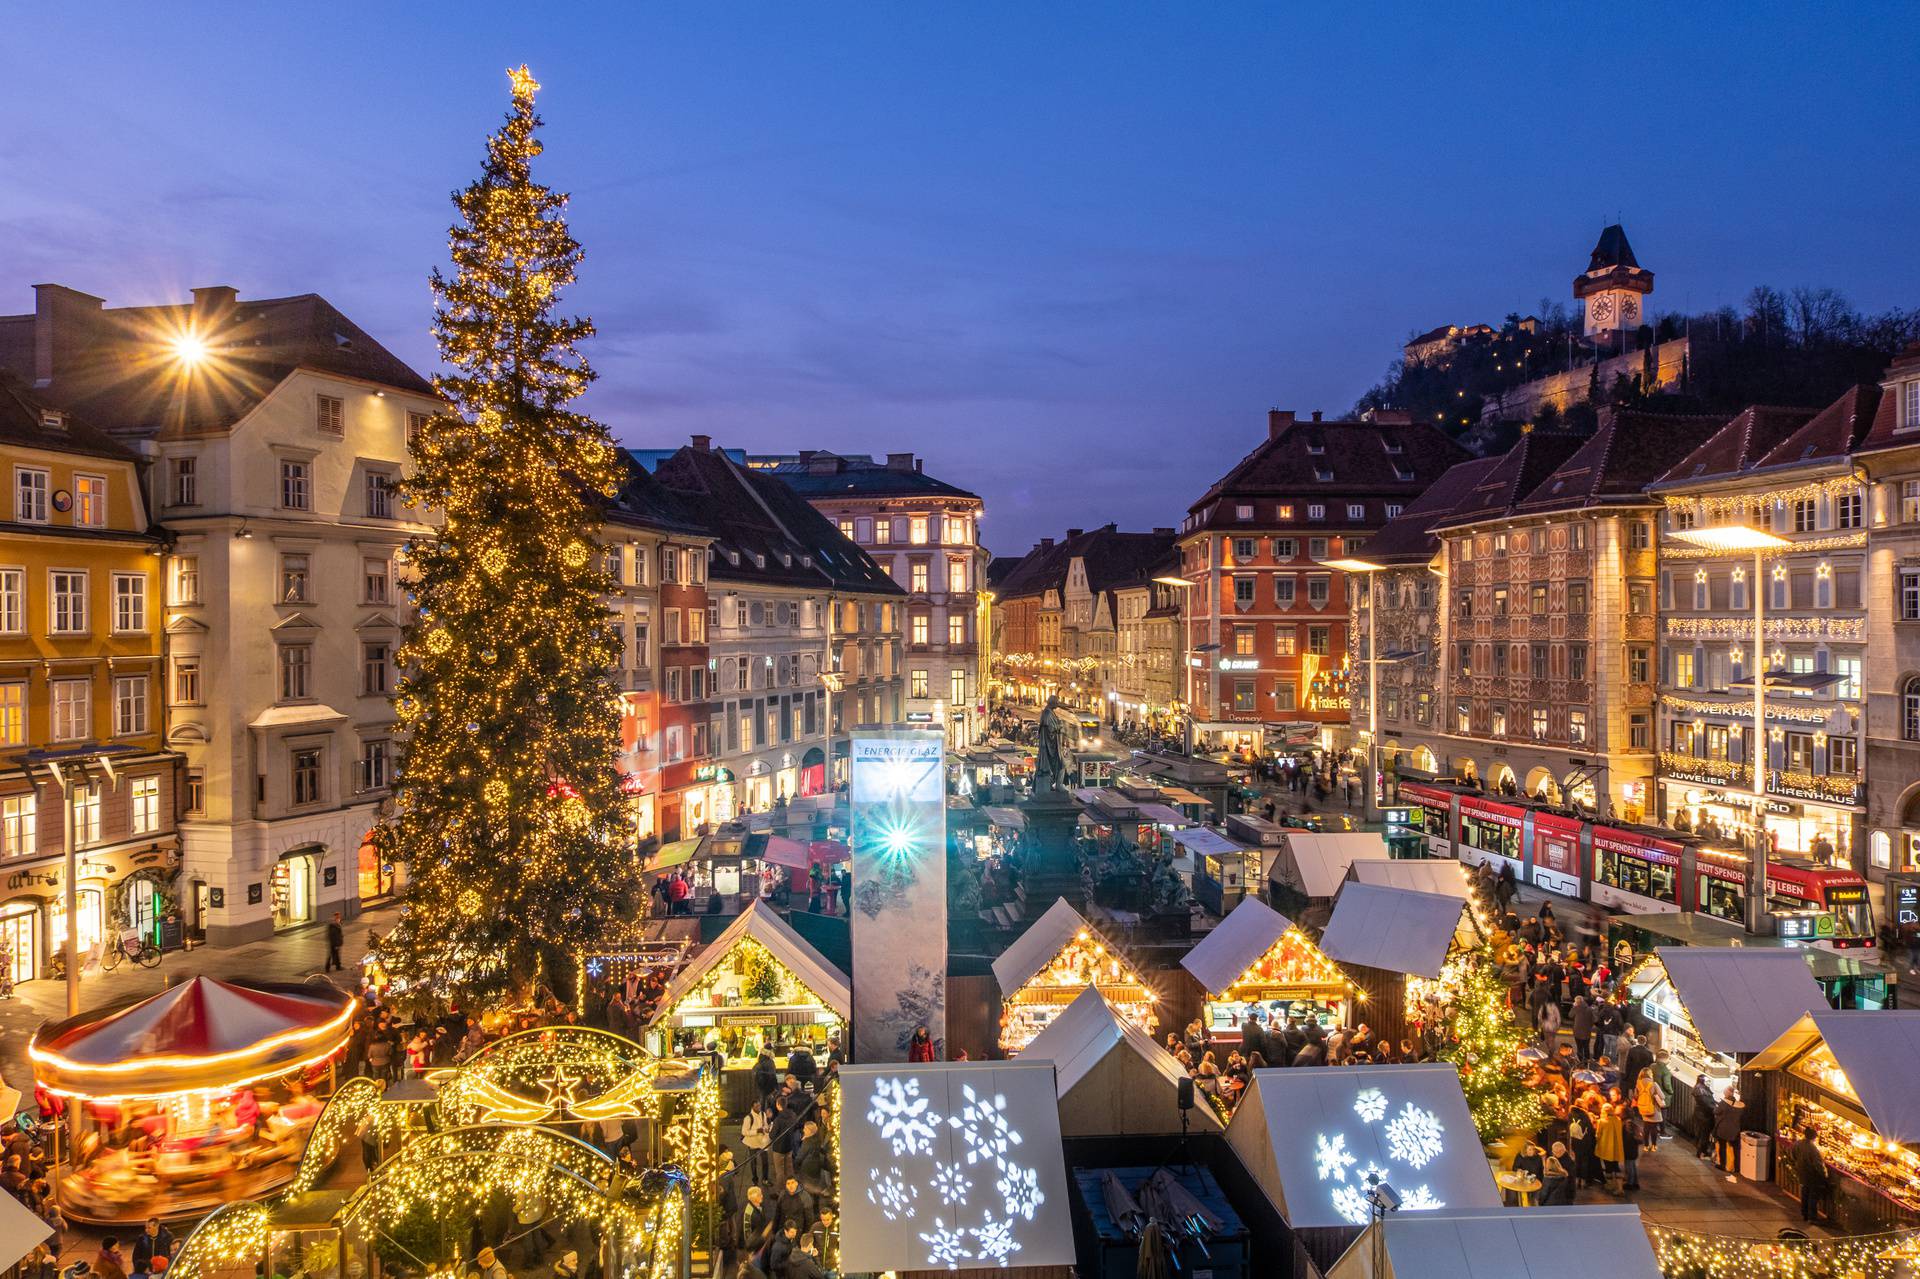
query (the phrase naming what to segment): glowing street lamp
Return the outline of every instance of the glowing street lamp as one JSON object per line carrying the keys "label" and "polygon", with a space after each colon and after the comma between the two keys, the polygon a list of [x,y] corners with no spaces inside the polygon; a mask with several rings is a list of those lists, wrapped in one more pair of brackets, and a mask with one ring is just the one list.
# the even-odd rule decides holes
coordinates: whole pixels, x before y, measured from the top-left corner
{"label": "glowing street lamp", "polygon": [[[1186,757],[1191,760],[1193,752],[1194,669],[1190,647],[1191,637],[1190,630],[1191,620],[1183,601],[1181,612],[1180,627],[1182,647],[1182,664],[1186,675],[1185,714],[1183,718],[1183,746]],[[1196,583],[1187,578],[1171,575],[1159,575],[1152,578],[1153,582],[1187,591],[1195,589]]]}
{"label": "glowing street lamp", "polygon": [[1368,769],[1365,784],[1365,813],[1368,820],[1373,820],[1378,808],[1378,785],[1379,769],[1378,746],[1378,693],[1377,618],[1370,575],[1384,570],[1386,566],[1369,560],[1348,557],[1319,561],[1325,567],[1360,577],[1365,586],[1367,606],[1368,726]]}

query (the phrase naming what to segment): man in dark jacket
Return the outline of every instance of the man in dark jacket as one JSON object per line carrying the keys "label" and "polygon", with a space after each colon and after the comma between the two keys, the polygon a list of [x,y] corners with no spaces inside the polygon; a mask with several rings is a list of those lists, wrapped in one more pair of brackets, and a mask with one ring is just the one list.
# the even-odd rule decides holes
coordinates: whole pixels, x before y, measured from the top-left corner
{"label": "man in dark jacket", "polygon": [[771,1279],[788,1279],[788,1262],[797,1250],[799,1227],[796,1221],[789,1219],[783,1222],[769,1249],[766,1269]]}
{"label": "man in dark jacket", "polygon": [[1810,1125],[1803,1128],[1791,1152],[1791,1162],[1799,1187],[1802,1217],[1803,1222],[1813,1223],[1818,1221],[1829,1178],[1827,1164],[1816,1143],[1816,1132]]}
{"label": "man in dark jacket", "polygon": [[740,1215],[740,1224],[737,1236],[741,1253],[750,1256],[758,1254],[771,1236],[773,1219],[764,1201],[764,1191],[758,1185],[751,1185],[746,1192],[746,1204]]}
{"label": "man in dark jacket", "polygon": [[1255,1011],[1250,1009],[1244,1017],[1241,1028],[1243,1056],[1250,1058],[1256,1051],[1265,1059],[1271,1059],[1271,1054],[1268,1046],[1266,1032]]}
{"label": "man in dark jacket", "polygon": [[1705,1076],[1699,1074],[1694,1082],[1691,1092],[1697,1156],[1707,1158],[1712,1145],[1716,1102]]}
{"label": "man in dark jacket", "polygon": [[797,1176],[790,1175],[785,1179],[773,1211],[774,1219],[788,1225],[796,1223],[802,1228],[810,1227],[818,1214],[816,1197],[802,1186]]}
{"label": "man in dark jacket", "polygon": [[152,1260],[157,1255],[171,1259],[174,1248],[174,1239],[170,1232],[157,1217],[149,1217],[142,1233],[135,1238],[132,1255],[135,1274],[149,1274],[153,1271]]}
{"label": "man in dark jacket", "polygon": [[821,1264],[817,1245],[812,1235],[801,1236],[797,1249],[789,1256],[785,1279],[825,1279],[826,1273]]}
{"label": "man in dark jacket", "polygon": [[1635,1096],[1635,1090],[1640,1074],[1653,1066],[1653,1053],[1638,1037],[1633,1035],[1630,1028],[1625,1028],[1622,1033],[1620,1044],[1622,1055],[1620,1062],[1622,1095],[1631,1103]]}
{"label": "man in dark jacket", "polygon": [[1744,1104],[1731,1085],[1719,1102],[1714,1112],[1713,1133],[1716,1145],[1716,1159],[1723,1172],[1728,1173],[1726,1179],[1729,1183],[1738,1181],[1732,1173],[1737,1164],[1739,1142],[1743,1126]]}
{"label": "man in dark jacket", "polygon": [[344,938],[341,912],[335,912],[327,925],[326,934],[328,953],[324,971],[328,972],[345,970],[341,955]]}

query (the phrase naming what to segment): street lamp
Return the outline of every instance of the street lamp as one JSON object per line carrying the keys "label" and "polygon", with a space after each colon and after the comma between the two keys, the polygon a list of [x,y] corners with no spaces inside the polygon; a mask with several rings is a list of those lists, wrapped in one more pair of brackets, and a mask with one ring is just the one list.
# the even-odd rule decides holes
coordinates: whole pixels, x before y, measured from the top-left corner
{"label": "street lamp", "polygon": [[[89,767],[98,766],[111,786],[117,787],[119,780],[113,757],[131,752],[131,747],[83,747],[78,749],[29,751],[26,757],[28,764],[45,766],[60,789],[64,817],[63,905],[65,913],[65,935],[63,944],[67,1010],[69,1018],[79,1014],[79,970],[76,832],[73,807],[73,790],[88,784]],[[102,927],[110,926],[111,921],[103,918]]]}
{"label": "street lamp", "polygon": [[[1185,697],[1185,714],[1183,718],[1183,746],[1186,757],[1191,760],[1193,752],[1193,704],[1194,684],[1189,612],[1183,599],[1180,612],[1181,658],[1186,680]],[[1170,575],[1158,575],[1151,580],[1159,584],[1187,591],[1195,589],[1196,583],[1187,578]]]}
{"label": "street lamp", "polygon": [[1365,784],[1365,814],[1368,821],[1374,821],[1378,810],[1379,744],[1378,721],[1378,688],[1377,623],[1376,604],[1373,598],[1372,575],[1383,570],[1387,566],[1368,560],[1350,557],[1319,561],[1325,567],[1361,577],[1366,587],[1367,619],[1368,710],[1368,769]]}
{"label": "street lamp", "polygon": [[1770,847],[1765,831],[1767,753],[1765,711],[1765,687],[1772,673],[1765,669],[1763,558],[1767,552],[1791,546],[1790,540],[1756,526],[1737,524],[1671,531],[1673,538],[1704,549],[1733,555],[1751,552],[1753,559],[1752,603],[1754,621],[1751,674],[1753,697],[1753,746],[1748,763],[1751,771],[1754,846],[1749,863],[1745,925],[1750,934],[1762,934],[1766,910],[1767,867]]}

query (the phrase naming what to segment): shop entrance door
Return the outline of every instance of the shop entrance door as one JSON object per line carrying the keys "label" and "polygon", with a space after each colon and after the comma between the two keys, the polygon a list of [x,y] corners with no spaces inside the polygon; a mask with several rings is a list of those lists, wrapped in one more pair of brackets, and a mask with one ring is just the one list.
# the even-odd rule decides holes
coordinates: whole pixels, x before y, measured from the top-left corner
{"label": "shop entrance door", "polygon": [[158,943],[158,891],[151,880],[140,878],[127,883],[125,897],[128,927],[135,935]]}
{"label": "shop entrance door", "polygon": [[310,922],[314,918],[315,892],[315,858],[307,853],[284,858],[275,865],[271,881],[272,901],[275,927],[281,929],[294,927]]}
{"label": "shop entrance door", "polygon": [[7,913],[0,916],[0,961],[5,963],[12,981],[17,983],[29,980],[35,976],[39,950],[38,943],[39,909],[34,906],[15,906],[7,908]]}

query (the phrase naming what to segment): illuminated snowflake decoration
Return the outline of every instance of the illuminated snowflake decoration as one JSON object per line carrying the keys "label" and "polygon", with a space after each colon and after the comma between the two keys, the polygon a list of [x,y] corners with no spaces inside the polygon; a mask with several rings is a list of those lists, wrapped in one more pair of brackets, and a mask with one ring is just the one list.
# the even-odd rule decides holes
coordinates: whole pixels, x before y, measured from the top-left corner
{"label": "illuminated snowflake decoration", "polygon": [[1427,1185],[1423,1184],[1411,1190],[1401,1193],[1401,1207],[1403,1211],[1437,1210],[1445,1207],[1445,1202],[1436,1197]]}
{"label": "illuminated snowflake decoration", "polygon": [[892,1220],[914,1217],[919,1189],[906,1181],[898,1167],[893,1167],[883,1176],[878,1168],[870,1170],[867,1194],[869,1201],[879,1207],[887,1219]]}
{"label": "illuminated snowflake decoration", "polygon": [[1366,1225],[1370,1218],[1370,1207],[1365,1191],[1360,1186],[1350,1184],[1337,1187],[1332,1194],[1332,1202],[1335,1209],[1343,1218],[1356,1225]]}
{"label": "illuminated snowflake decoration", "polygon": [[947,1123],[958,1132],[965,1147],[967,1165],[990,1162],[1004,1169],[1006,1165],[1005,1157],[1010,1146],[1022,1144],[1021,1135],[1010,1127],[1005,1114],[1006,1100],[1003,1094],[989,1098],[976,1094],[971,1085],[962,1085],[966,1103],[957,1114],[948,1118]]}
{"label": "illuminated snowflake decoration", "polygon": [[1022,1246],[1013,1238],[1013,1223],[1011,1219],[996,1220],[990,1211],[984,1215],[983,1224],[973,1230],[975,1245],[975,1256],[978,1260],[991,1261],[1002,1267],[1007,1266],[1012,1253],[1020,1251]]}
{"label": "illuminated snowflake decoration", "polygon": [[930,1265],[943,1266],[949,1269],[958,1269],[959,1260],[970,1259],[973,1255],[966,1245],[967,1231],[958,1227],[947,1228],[940,1218],[936,1217],[933,1231],[921,1232],[919,1236],[928,1246],[928,1261]]}
{"label": "illuminated snowflake decoration", "polygon": [[920,1095],[920,1085],[917,1078],[885,1078],[877,1081],[867,1114],[868,1122],[879,1128],[882,1139],[890,1141],[895,1156],[906,1154],[931,1154],[938,1117],[930,1112],[931,1099]]}
{"label": "illuminated snowflake decoration", "polygon": [[1417,1169],[1423,1167],[1443,1152],[1445,1130],[1433,1113],[1407,1103],[1385,1128],[1390,1157]]}
{"label": "illuminated snowflake decoration", "polygon": [[1363,1122],[1370,1123],[1378,1122],[1385,1116],[1388,1106],[1388,1099],[1379,1089],[1369,1088],[1360,1092],[1355,1098],[1354,1109]]}
{"label": "illuminated snowflake decoration", "polygon": [[995,1183],[995,1187],[1002,1197],[1009,1216],[1017,1215],[1030,1221],[1041,1203],[1045,1202],[1045,1196],[1038,1186],[1036,1170],[1005,1161],[1003,1165],[1003,1174]]}
{"label": "illuminated snowflake decoration", "polygon": [[957,1165],[942,1164],[937,1167],[932,1180],[932,1186],[944,1205],[965,1204],[973,1183],[963,1174]]}
{"label": "illuminated snowflake decoration", "polygon": [[1334,1134],[1331,1139],[1324,1133],[1318,1136],[1315,1156],[1316,1168],[1320,1180],[1333,1180],[1345,1182],[1347,1169],[1356,1162],[1355,1156],[1346,1150],[1344,1134]]}

